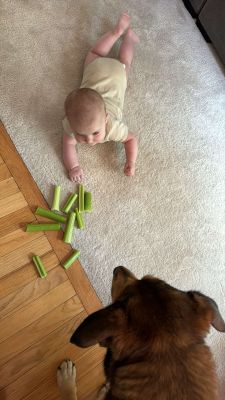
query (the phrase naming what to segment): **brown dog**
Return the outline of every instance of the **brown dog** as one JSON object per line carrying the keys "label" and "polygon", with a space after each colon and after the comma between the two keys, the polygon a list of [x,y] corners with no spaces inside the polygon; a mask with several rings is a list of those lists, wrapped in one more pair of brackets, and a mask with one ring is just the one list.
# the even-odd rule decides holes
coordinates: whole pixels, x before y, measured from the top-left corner
{"label": "brown dog", "polygon": [[139,280],[128,270],[123,267],[117,267],[114,271],[112,287],[112,297],[113,303],[107,307],[88,316],[71,337],[71,342],[82,347],[88,347],[97,343],[108,348],[105,360],[105,373],[109,388],[105,396],[105,400],[214,400],[218,398],[217,382],[214,363],[210,350],[204,342],[211,325],[219,331],[225,332],[225,324],[214,301],[208,297],[196,291],[185,292],[174,288],[162,281],[151,276],[147,276]]}

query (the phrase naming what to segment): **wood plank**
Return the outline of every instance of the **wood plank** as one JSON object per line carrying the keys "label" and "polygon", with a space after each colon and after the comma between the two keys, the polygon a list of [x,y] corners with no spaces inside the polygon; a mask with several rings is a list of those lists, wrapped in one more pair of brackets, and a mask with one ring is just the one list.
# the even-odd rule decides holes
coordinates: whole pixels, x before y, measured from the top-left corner
{"label": "wood plank", "polygon": [[79,400],[92,400],[97,399],[97,395],[99,391],[99,390],[105,382],[105,378],[103,366],[103,362],[99,362],[101,363],[97,365],[97,367],[92,369],[89,374],[84,375],[81,379],[77,381]]}
{"label": "wood plank", "polygon": [[27,232],[22,229],[18,229],[14,231],[7,234],[1,238],[0,245],[0,252],[1,256],[3,256],[8,253],[9,253],[13,250],[15,250],[38,238],[45,235],[44,234],[43,232],[34,232],[31,234]]}
{"label": "wood plank", "polygon": [[44,381],[40,383],[40,385],[36,388],[23,399],[25,400],[32,400],[36,399],[47,400],[62,400],[62,398],[58,389],[56,379],[56,374],[55,372],[55,377],[47,377]]}
{"label": "wood plank", "polygon": [[11,232],[20,228],[24,228],[27,224],[32,222],[36,220],[35,216],[34,215],[30,210],[28,206],[26,207],[21,209],[5,216],[0,219],[0,238],[10,233]]}
{"label": "wood plank", "polygon": [[[0,282],[1,286],[0,295],[0,299],[5,297],[18,290],[22,290],[24,286],[30,282],[35,279],[39,279],[36,269],[34,267],[33,262],[30,262],[18,270],[2,278]],[[53,251],[50,251],[42,256],[42,260],[44,264],[47,271],[49,272],[54,268],[59,265],[58,259]]]}
{"label": "wood plank", "polygon": [[[71,358],[75,360],[78,370],[78,394],[80,399],[91,398],[95,395],[99,377],[104,350],[97,347],[83,350],[68,343],[70,335],[87,314],[101,307],[100,303],[79,262],[75,262],[73,266],[66,272],[59,264],[59,260],[67,258],[72,248],[61,241],[62,233],[52,231],[35,238],[31,233],[31,242],[23,229],[26,224],[36,219],[33,213],[38,205],[48,208],[47,204],[25,166],[1,123],[0,124],[0,152],[4,163],[0,165],[0,255],[0,278],[2,273],[0,296],[0,361],[1,384],[0,398],[21,400],[32,395],[32,399],[37,398],[52,400],[58,398],[57,386],[55,381],[56,367],[61,363],[62,359]],[[17,187],[21,188],[25,203],[22,208],[8,207],[7,214],[1,213],[1,199],[10,199]],[[46,268],[49,272],[48,277],[41,281],[31,260],[32,254],[39,254],[49,263]],[[43,393],[43,384],[50,382]],[[91,374],[99,370],[98,375]],[[37,217],[38,222],[42,217]]]}
{"label": "wood plank", "polygon": [[21,330],[36,320],[61,304],[70,298],[74,296],[75,292],[73,287],[69,281],[67,281],[48,292],[47,294],[27,305],[18,311],[0,320],[0,342],[4,341],[15,333]]}
{"label": "wood plank", "polygon": [[24,197],[21,192],[19,192],[17,193],[2,199],[0,199],[0,218],[5,216],[15,211],[25,207],[26,205],[27,207],[27,203]]}
{"label": "wood plank", "polygon": [[10,178],[6,179],[7,180],[0,181],[0,199],[2,199],[6,197],[8,197],[18,192],[19,190],[19,189],[14,180],[11,176]]}
{"label": "wood plank", "polygon": [[4,162],[1,156],[0,157],[0,164],[3,164]]}
{"label": "wood plank", "polygon": [[[45,235],[33,240],[25,245],[1,257],[0,258],[0,278],[10,273],[15,271],[26,264],[30,263],[34,254],[41,256],[46,253],[52,250],[52,249]],[[38,277],[38,272],[37,275]]]}
{"label": "wood plank", "polygon": [[17,311],[21,308],[35,300],[44,295],[49,291],[56,287],[67,280],[69,280],[65,272],[62,268],[55,268],[49,272],[46,278],[44,279],[37,278],[23,287],[15,291],[9,295],[5,297],[0,300],[0,312],[1,318],[7,316],[13,312]]}
{"label": "wood plank", "polygon": [[[97,310],[102,308],[102,304],[100,300],[94,290],[87,276],[80,263],[79,264],[75,263],[74,263],[72,267],[67,270],[67,274],[77,293],[81,299],[86,309],[89,314]],[[62,258],[65,259],[69,256],[68,255],[65,257]]]}
{"label": "wood plank", "polygon": [[0,167],[0,181],[4,180],[11,177],[11,173],[10,173],[8,168],[7,168],[6,164],[1,164]]}
{"label": "wood plank", "polygon": [[[22,376],[4,388],[0,390],[0,397],[4,395],[6,400],[21,400],[35,389],[40,386],[45,379],[46,376],[51,376],[55,378],[57,368],[64,359],[71,359],[76,362],[78,381],[78,397],[80,384],[79,383],[84,376],[88,374],[102,362],[104,351],[100,347],[96,352],[96,346],[92,347],[89,351],[85,351],[83,356],[81,356],[80,349],[72,344],[68,344],[42,362],[41,362],[35,367],[28,371]],[[54,384],[56,388],[56,383],[54,383]]]}
{"label": "wood plank", "polygon": [[59,327],[68,323],[72,318],[76,317],[75,323],[80,324],[87,315],[77,295],[73,297],[61,304],[57,307],[34,322],[22,330],[16,333],[12,336],[0,344],[0,352],[1,356],[0,361],[0,365],[2,365],[13,358],[19,353],[32,346],[36,343],[41,340],[44,336],[49,334]]}
{"label": "wood plank", "polygon": [[[46,208],[48,205],[31,176],[25,165],[16,150],[2,123],[0,123],[0,149],[1,155],[9,170],[30,206],[32,211],[39,205]],[[69,278],[86,309],[90,313],[102,307],[102,305],[90,283],[78,260],[73,265],[67,272]],[[46,232],[46,235],[53,248],[56,253],[57,257],[61,260],[65,259],[72,248],[61,241],[61,236],[54,232]]]}
{"label": "wood plank", "polygon": [[20,377],[28,371],[37,366],[44,361],[54,354],[56,349],[58,350],[68,344],[71,336],[79,323],[75,323],[75,318],[74,318],[65,324],[52,332],[52,333],[46,336],[35,345],[31,347],[26,349],[26,351],[15,356],[12,360],[0,367],[1,387],[5,387]]}

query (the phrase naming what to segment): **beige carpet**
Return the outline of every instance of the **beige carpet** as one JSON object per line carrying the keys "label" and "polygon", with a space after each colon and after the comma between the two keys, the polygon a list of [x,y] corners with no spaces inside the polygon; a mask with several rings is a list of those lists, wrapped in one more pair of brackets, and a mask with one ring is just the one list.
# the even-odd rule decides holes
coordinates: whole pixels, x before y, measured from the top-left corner
{"label": "beige carpet", "polygon": [[[140,277],[148,273],[154,274],[182,289],[199,289],[216,300],[225,317],[225,278],[225,92],[224,71],[203,39],[181,1],[177,0],[63,0],[2,0],[0,13],[1,105],[0,116],[30,171],[47,200],[51,201],[52,185],[58,182],[62,185],[64,196],[75,187],[67,178],[62,164],[61,147],[61,120],[63,116],[63,104],[66,94],[80,83],[83,59],[90,45],[103,33],[112,27],[121,11],[128,10],[133,17],[133,26],[141,39],[130,76],[125,104],[125,116],[131,130],[136,133],[139,141],[139,153],[136,176],[132,179],[123,176],[124,151],[122,145],[109,144],[99,145],[94,148],[79,147],[80,161],[86,173],[85,185],[94,195],[94,213],[87,216],[87,229],[83,232],[76,231],[73,245],[81,250],[81,261],[100,298],[106,303],[110,298],[110,282],[113,268],[118,265],[126,265]],[[222,385],[225,389],[225,336],[212,329],[209,340],[214,352]]]}

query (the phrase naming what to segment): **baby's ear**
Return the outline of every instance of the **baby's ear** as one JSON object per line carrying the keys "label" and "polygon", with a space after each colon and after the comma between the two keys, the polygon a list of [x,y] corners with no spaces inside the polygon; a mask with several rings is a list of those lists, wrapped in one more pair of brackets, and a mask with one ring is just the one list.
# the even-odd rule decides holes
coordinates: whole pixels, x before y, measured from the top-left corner
{"label": "baby's ear", "polygon": [[106,339],[113,336],[116,329],[116,316],[115,318],[116,310],[111,306],[109,306],[88,316],[81,324],[76,330],[71,337],[70,342],[78,346],[83,347],[88,347],[102,342],[102,343],[106,341]]}
{"label": "baby's ear", "polygon": [[201,293],[196,291],[190,291],[192,292],[188,292],[188,293],[197,304],[198,306],[197,310],[202,317],[208,319],[210,323],[216,330],[221,332],[225,332],[225,323],[221,315],[217,305],[215,301],[209,297],[208,297]]}

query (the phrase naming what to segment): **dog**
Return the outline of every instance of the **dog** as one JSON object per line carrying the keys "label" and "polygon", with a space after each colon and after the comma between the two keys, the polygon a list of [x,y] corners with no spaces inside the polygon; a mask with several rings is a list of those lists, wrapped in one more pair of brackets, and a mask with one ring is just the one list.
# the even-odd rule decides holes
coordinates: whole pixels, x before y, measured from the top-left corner
{"label": "dog", "polygon": [[88,316],[75,331],[70,340],[74,344],[81,347],[88,347],[98,343],[107,348],[104,364],[107,385],[104,394],[104,400],[218,400],[218,388],[214,362],[210,349],[204,342],[211,325],[220,332],[225,332],[225,324],[214,300],[197,291],[182,291],[175,288],[163,281],[152,276],[146,276],[139,280],[126,267],[116,267],[113,272],[112,293],[112,304]]}

